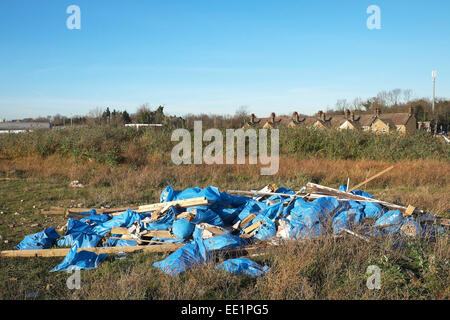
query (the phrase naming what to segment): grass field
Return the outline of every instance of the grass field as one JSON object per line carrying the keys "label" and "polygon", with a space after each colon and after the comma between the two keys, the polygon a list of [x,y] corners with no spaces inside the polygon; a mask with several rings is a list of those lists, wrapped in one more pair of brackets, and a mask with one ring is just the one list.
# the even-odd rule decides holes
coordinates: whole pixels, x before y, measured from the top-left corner
{"label": "grass field", "polygon": [[[271,270],[265,277],[253,278],[235,276],[215,270],[216,261],[173,278],[152,267],[152,263],[161,259],[168,254],[133,254],[121,261],[110,255],[98,270],[82,271],[81,290],[68,290],[66,283],[69,273],[48,273],[63,258],[0,259],[0,299],[431,299],[448,299],[450,295],[449,258],[448,238],[426,239],[408,239],[405,246],[392,252],[347,236],[342,238],[327,237],[313,241],[289,243],[252,259],[271,266]],[[450,189],[449,181],[450,165],[445,147],[430,158],[417,156],[394,160],[336,159],[332,157],[302,157],[286,152],[281,156],[279,172],[273,176],[259,176],[259,166],[237,165],[210,166],[204,165],[174,166],[171,162],[166,149],[138,154],[128,149],[140,147],[135,145],[120,150],[121,160],[113,164],[96,157],[74,157],[69,154],[62,156],[55,150],[44,155],[34,152],[0,153],[0,250],[10,250],[28,234],[41,231],[47,227],[62,227],[67,221],[63,216],[44,216],[39,212],[52,206],[73,207],[129,206],[157,202],[162,189],[171,184],[176,190],[196,186],[216,186],[222,191],[229,189],[257,189],[271,183],[297,190],[309,181],[337,188],[349,178],[352,186],[395,163],[395,168],[366,186],[364,190],[383,200],[412,205],[443,217],[449,217]],[[366,286],[366,270],[369,265],[378,265],[382,271],[382,290],[369,290]],[[80,180],[85,188],[69,188],[71,180]],[[401,252],[414,260],[407,264],[400,257]],[[385,245],[392,244],[390,239],[384,239]],[[0,147],[2,151],[9,142]]]}

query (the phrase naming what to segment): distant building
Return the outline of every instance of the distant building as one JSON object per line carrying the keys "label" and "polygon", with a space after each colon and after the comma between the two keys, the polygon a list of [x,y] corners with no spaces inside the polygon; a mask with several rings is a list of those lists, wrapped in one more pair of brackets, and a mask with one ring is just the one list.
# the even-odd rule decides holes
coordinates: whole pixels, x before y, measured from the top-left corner
{"label": "distant building", "polygon": [[14,133],[30,131],[41,129],[51,129],[51,124],[47,122],[1,122],[0,125],[0,133]]}

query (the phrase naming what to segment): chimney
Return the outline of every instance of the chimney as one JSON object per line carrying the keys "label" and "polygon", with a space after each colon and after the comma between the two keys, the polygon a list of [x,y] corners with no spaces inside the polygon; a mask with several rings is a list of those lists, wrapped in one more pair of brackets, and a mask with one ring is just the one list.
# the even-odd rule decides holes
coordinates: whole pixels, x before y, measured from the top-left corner
{"label": "chimney", "polygon": [[382,113],[381,112],[380,108],[376,107],[378,108],[375,108],[375,115],[378,116]]}
{"label": "chimney", "polygon": [[250,117],[250,121],[251,123],[255,123],[256,116],[254,116],[256,115],[252,113]]}
{"label": "chimney", "polygon": [[274,123],[275,123],[275,118],[276,116],[274,112],[272,112],[270,118],[271,118],[271,122]]}
{"label": "chimney", "polygon": [[294,121],[299,122],[299,114],[296,112],[294,112],[292,117]]}
{"label": "chimney", "polygon": [[345,118],[348,119],[350,114],[350,110],[348,109],[346,109],[345,112]]}
{"label": "chimney", "polygon": [[320,109],[318,112],[318,118],[321,119],[322,119],[323,113],[322,109],[321,111]]}
{"label": "chimney", "polygon": [[350,117],[351,121],[355,121],[355,117],[353,112],[350,112]]}
{"label": "chimney", "polygon": [[414,109],[411,105],[411,107],[409,107],[409,114],[411,117],[414,113]]}

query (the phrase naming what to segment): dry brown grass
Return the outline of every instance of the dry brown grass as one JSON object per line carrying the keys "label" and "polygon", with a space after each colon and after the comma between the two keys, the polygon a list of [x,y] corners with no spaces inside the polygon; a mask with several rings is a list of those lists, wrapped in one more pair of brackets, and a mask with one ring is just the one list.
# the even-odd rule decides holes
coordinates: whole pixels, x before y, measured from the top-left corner
{"label": "dry brown grass", "polygon": [[[220,272],[215,268],[223,257],[173,278],[152,267],[153,262],[163,259],[166,255],[156,254],[132,254],[125,260],[118,261],[111,257],[97,270],[82,272],[82,289],[75,292],[68,291],[65,285],[66,275],[54,275],[47,272],[59,262],[54,260],[36,260],[4,261],[0,274],[0,298],[22,299],[30,291],[38,292],[39,297],[55,299],[67,298],[84,299],[430,299],[449,299],[449,248],[447,238],[421,242],[408,239],[408,245],[398,251],[415,259],[413,264],[405,265],[398,255],[365,243],[351,237],[340,239],[327,237],[314,241],[293,242],[267,251],[264,255],[251,258],[258,262],[272,266],[267,276],[254,279]],[[203,165],[175,166],[163,155],[146,156],[140,168],[125,164],[113,167],[93,161],[73,162],[72,158],[63,158],[53,155],[44,159],[38,156],[9,160],[0,160],[0,177],[19,178],[2,184],[0,205],[8,214],[2,217],[0,229],[4,237],[11,240],[9,244],[1,244],[2,249],[9,249],[27,234],[40,231],[44,227],[55,227],[66,221],[63,217],[45,218],[32,208],[37,203],[40,208],[81,202],[88,206],[96,207],[102,205],[121,206],[158,201],[162,189],[168,185],[181,189],[196,186],[215,185],[222,191],[229,189],[255,189],[271,183],[297,190],[309,181],[336,187],[350,179],[352,186],[391,165],[387,162],[356,160],[331,161],[321,159],[300,160],[285,157],[281,159],[279,172],[273,176],[259,176],[259,167],[234,165],[212,166]],[[426,160],[396,162],[396,168],[363,188],[380,199],[414,205],[431,212],[447,216],[450,202],[449,163]],[[382,290],[367,290],[365,270],[373,263],[382,269]],[[80,180],[87,188],[71,191],[67,184],[72,180]],[[26,227],[33,222],[39,222],[39,226],[32,230]],[[411,269],[417,279],[411,278],[406,269]],[[45,291],[47,282],[53,286],[51,291]],[[9,278],[19,278],[17,282],[9,282]],[[12,229],[8,227],[11,222],[16,226]],[[137,151],[131,148],[129,153],[133,154]],[[9,213],[20,211],[18,216]]]}
{"label": "dry brown grass", "polygon": [[[90,192],[95,193],[96,201],[115,205],[145,202],[157,200],[162,189],[168,185],[181,189],[196,186],[204,187],[210,185],[218,186],[220,190],[235,189],[254,189],[272,183],[298,190],[302,186],[310,181],[336,187],[350,179],[350,184],[355,185],[391,165],[387,162],[359,160],[349,160],[335,161],[320,159],[301,160],[284,157],[280,159],[280,169],[275,176],[259,176],[259,166],[237,165],[168,165],[164,156],[147,156],[146,165],[137,169],[127,165],[112,167],[92,161],[74,163],[71,159],[52,156],[47,158],[33,157],[11,160],[0,160],[0,175],[3,171],[3,176],[14,177],[20,175],[27,178],[42,180],[52,179],[64,183],[73,180],[79,180],[89,188]],[[446,214],[450,201],[450,189],[449,185],[450,163],[426,160],[396,162],[394,169],[366,185],[364,189],[385,200],[410,204],[442,214]]]}
{"label": "dry brown grass", "polygon": [[[152,263],[163,257],[143,254],[127,263],[123,262],[124,269],[117,268],[118,262],[106,262],[100,270],[86,275],[86,283],[76,295],[78,299],[247,299],[293,300],[308,299],[425,299],[430,296],[436,299],[449,299],[448,283],[449,279],[448,266],[442,265],[441,261],[448,261],[450,253],[446,244],[442,240],[427,244],[427,251],[420,247],[426,257],[423,265],[417,267],[406,265],[399,257],[373,245],[363,244],[360,240],[350,237],[341,238],[325,237],[314,241],[309,240],[290,242],[275,248],[270,248],[262,255],[251,258],[259,263],[272,266],[270,272],[264,276],[257,278],[234,276],[222,271],[217,270],[216,265],[225,258],[221,257],[204,265],[191,269],[184,274],[174,277],[170,277],[152,267]],[[381,290],[369,290],[366,285],[367,277],[366,273],[368,265],[378,265],[381,270]],[[399,250],[407,255],[410,250]]]}

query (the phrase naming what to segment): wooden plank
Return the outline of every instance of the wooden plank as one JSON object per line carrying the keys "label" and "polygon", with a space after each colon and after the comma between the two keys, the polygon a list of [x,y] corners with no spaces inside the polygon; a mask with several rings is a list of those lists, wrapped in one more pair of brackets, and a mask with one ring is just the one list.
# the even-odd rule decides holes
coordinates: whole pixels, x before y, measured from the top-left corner
{"label": "wooden plank", "polygon": [[[307,190],[312,191],[311,193],[317,193],[316,197],[326,196],[330,196],[335,197],[342,200],[346,199],[351,200],[361,201],[368,202],[372,202],[380,204],[390,209],[397,210],[404,212],[406,209],[406,207],[383,201],[361,196],[351,194],[335,189],[315,184],[311,183],[307,183]],[[424,211],[416,210],[417,213],[421,213]]]}
{"label": "wooden plank", "polygon": [[65,214],[65,210],[64,209],[58,210],[51,209],[49,210],[45,210],[41,211],[41,214],[46,215],[63,215]]}
{"label": "wooden plank", "polygon": [[[172,252],[185,245],[186,244],[165,244],[163,245],[133,246],[115,247],[107,247],[85,248],[79,248],[77,252],[84,251],[88,251],[93,252],[97,254],[114,254],[120,252],[134,252],[138,251],[149,252]],[[0,252],[0,258],[13,258],[42,257],[65,257],[68,253],[70,249],[66,248],[62,249],[53,249],[31,250],[8,250]]]}
{"label": "wooden plank", "polygon": [[247,225],[252,221],[253,221],[254,218],[256,218],[256,214],[251,214],[245,218],[241,221],[239,225],[239,229],[241,229]]}
{"label": "wooden plank", "polygon": [[135,212],[142,213],[154,211],[158,209],[163,208],[168,205],[173,206],[178,206],[184,208],[186,208],[196,206],[202,206],[210,204],[206,198],[207,197],[197,197],[199,198],[194,198],[190,199],[173,201],[162,203],[156,203],[148,205],[140,206],[138,210],[134,210],[137,211]]}
{"label": "wooden plank", "polygon": [[183,212],[176,216],[177,221],[179,219],[185,219],[189,221],[192,221],[195,217],[196,213],[194,212]]}
{"label": "wooden plank", "polygon": [[174,235],[169,232],[171,231],[163,230],[154,230],[143,233],[141,234],[148,237],[151,237],[166,238],[177,239]]}
{"label": "wooden plank", "polygon": [[305,196],[305,194],[301,195],[297,194],[287,194],[283,193],[265,192],[256,191],[250,190],[252,191],[236,190],[227,190],[227,193],[241,194],[254,195],[263,195],[268,196],[277,195],[285,197],[304,198]]}
{"label": "wooden plank", "polygon": [[[137,210],[139,208],[137,207],[121,207],[119,208],[98,209],[95,209],[97,214],[104,214],[119,215],[129,209],[133,210]],[[66,216],[69,217],[75,217],[84,216],[87,215],[82,213],[84,212],[88,212],[94,208],[68,208],[66,212]]]}
{"label": "wooden plank", "polygon": [[[163,230],[152,230],[150,231],[144,230],[140,235],[148,237],[152,237],[167,238],[177,239],[174,235],[169,232],[171,231]],[[113,234],[128,235],[129,233],[127,228],[119,227],[114,227],[116,228],[112,228],[110,233]]]}
{"label": "wooden plank", "polygon": [[367,179],[361,183],[357,185],[351,189],[346,192],[350,192],[356,190],[362,186],[373,180],[386,173],[394,168],[394,166],[392,166],[388,168]]}
{"label": "wooden plank", "polygon": [[112,228],[110,233],[113,234],[129,234],[128,229],[123,227],[114,227]]}
{"label": "wooden plank", "polygon": [[413,206],[409,205],[408,206],[405,211],[405,214],[403,215],[407,216],[411,216],[414,212],[417,209]]}
{"label": "wooden plank", "polygon": [[207,226],[203,228],[213,234],[213,236],[216,236],[225,234],[226,232],[222,229],[218,227],[214,226]]}
{"label": "wooden plank", "polygon": [[244,233],[248,234],[255,230],[264,224],[263,221],[259,221],[255,223],[244,229]]}
{"label": "wooden plank", "polygon": [[[163,244],[161,245],[128,246],[122,247],[108,247],[86,248],[82,248],[78,249],[78,252],[85,251],[95,252],[97,254],[115,254],[119,252],[138,252],[138,251],[159,253],[168,252],[173,252],[186,244]],[[68,253],[70,249],[67,248],[63,249],[54,249],[32,250],[8,250],[0,252],[0,258],[21,258],[44,257],[65,257]],[[218,254],[223,253],[231,253],[235,252],[240,254],[245,252],[249,253],[261,251],[267,248],[267,244],[263,243],[258,245],[252,245],[228,249],[215,250]]]}

